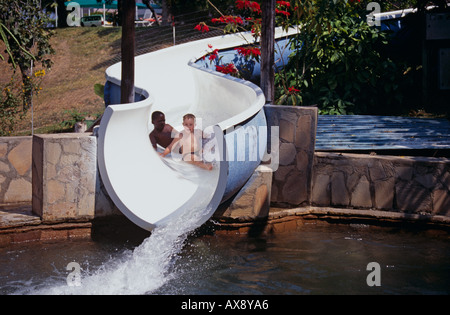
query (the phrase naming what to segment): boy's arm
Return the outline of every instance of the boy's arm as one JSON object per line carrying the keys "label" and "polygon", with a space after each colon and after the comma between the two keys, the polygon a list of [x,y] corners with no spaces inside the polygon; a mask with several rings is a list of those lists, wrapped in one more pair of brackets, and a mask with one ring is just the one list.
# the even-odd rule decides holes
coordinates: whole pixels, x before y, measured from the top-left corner
{"label": "boy's arm", "polygon": [[150,140],[152,145],[155,150],[157,149],[157,142],[155,137],[153,131],[152,131],[149,136]]}
{"label": "boy's arm", "polygon": [[176,143],[177,142],[181,139],[181,133],[177,136],[179,137],[174,138],[172,142],[170,144],[164,151],[161,155],[163,157],[164,157],[170,153],[172,148]]}

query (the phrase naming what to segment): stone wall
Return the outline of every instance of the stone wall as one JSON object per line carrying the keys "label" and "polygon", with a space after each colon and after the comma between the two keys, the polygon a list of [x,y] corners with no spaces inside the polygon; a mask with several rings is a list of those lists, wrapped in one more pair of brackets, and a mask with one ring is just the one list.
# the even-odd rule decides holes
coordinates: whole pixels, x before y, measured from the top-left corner
{"label": "stone wall", "polygon": [[68,133],[66,134],[52,134],[34,135],[33,140],[32,196],[32,211],[41,217],[43,222],[81,221],[114,214],[118,214],[118,210],[107,195],[102,185],[97,166],[97,138],[88,133]]}
{"label": "stone wall", "polygon": [[314,158],[315,140],[317,125],[317,117],[318,113],[316,107],[300,107],[286,106],[266,105],[265,110],[268,122],[268,126],[279,126],[279,166],[273,175],[271,199],[272,204],[286,206],[295,206],[306,205],[310,203],[312,173]]}
{"label": "stone wall", "polygon": [[51,135],[36,135],[33,139],[33,180],[32,191],[33,195],[32,204],[33,212],[40,216],[44,222],[51,222],[87,218],[93,218],[95,210],[95,196],[97,164],[96,156],[97,148],[96,138],[85,134],[61,134]]}
{"label": "stone wall", "polygon": [[32,148],[32,137],[0,137],[0,204],[23,203],[31,203],[31,189],[32,185],[31,174],[31,168],[32,158],[31,154]]}
{"label": "stone wall", "polygon": [[[279,154],[279,165],[273,174],[267,166],[260,166],[246,185],[225,208],[220,208],[214,217],[235,221],[250,220],[260,220],[273,214],[275,207],[291,208],[326,207],[346,209],[378,210],[419,215],[425,214],[450,216],[450,160],[443,158],[380,156],[314,152],[318,109],[310,107],[266,106],[265,110],[269,126],[279,126],[279,142],[276,148],[271,148],[271,154]],[[41,217],[43,223],[87,220],[101,216],[107,216],[120,213],[107,195],[101,181],[97,167],[97,138],[88,134],[72,134],[38,135],[32,137],[12,137],[0,138],[0,203],[32,203],[33,212]]]}
{"label": "stone wall", "polygon": [[419,214],[450,215],[450,159],[440,158],[383,156],[356,154],[347,154],[316,152],[315,157],[312,191],[312,205],[317,206],[385,210]]}
{"label": "stone wall", "polygon": [[270,206],[272,179],[272,169],[261,164],[254,172],[252,176],[238,193],[228,201],[219,206],[212,218],[221,222],[231,222],[235,221],[239,222],[246,221],[252,221],[264,219],[268,217]]}

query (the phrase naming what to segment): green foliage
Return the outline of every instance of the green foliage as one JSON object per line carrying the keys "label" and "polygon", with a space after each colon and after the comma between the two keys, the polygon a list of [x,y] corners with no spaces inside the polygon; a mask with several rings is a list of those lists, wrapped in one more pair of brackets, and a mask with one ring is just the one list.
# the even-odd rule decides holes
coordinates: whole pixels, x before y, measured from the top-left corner
{"label": "green foliage", "polygon": [[[0,39],[3,41],[6,48],[6,52],[13,67],[15,69],[17,65],[16,64],[9,42],[13,40],[16,44],[18,48],[22,50],[24,54],[28,54],[33,60],[35,60],[34,56],[28,52],[21,45],[17,39],[9,29],[0,20]],[[4,61],[4,59],[3,55],[0,55],[0,59]]]}
{"label": "green foliage", "polygon": [[[381,102],[387,104],[398,102],[401,98],[398,81],[400,71],[393,61],[382,56],[379,49],[388,43],[389,35],[373,26],[369,26],[365,18],[366,11],[364,6],[356,1],[332,0],[319,0],[313,1],[297,0],[290,3],[297,8],[293,13],[293,18],[284,26],[299,25],[301,29],[299,34],[291,38],[291,47],[294,51],[287,66],[275,76],[276,96],[279,104],[306,105],[317,104],[321,114],[340,114],[363,113],[369,112]],[[301,94],[301,98],[292,98],[293,94],[289,91],[289,87],[294,87],[300,91],[294,94]]]}
{"label": "green foliage", "polygon": [[101,84],[98,84],[98,83],[94,85],[94,93],[101,98],[104,99],[104,90],[105,86]]}
{"label": "green foliage", "polygon": [[[27,111],[31,107],[33,94],[38,94],[40,90],[40,84],[47,68],[48,70],[52,63],[48,56],[54,52],[49,43],[52,32],[45,28],[49,18],[40,10],[39,0],[15,1],[1,1],[0,3],[0,40],[4,43],[8,57],[8,61],[12,66],[14,74],[19,67],[21,75],[21,83],[16,82],[16,76],[12,74],[12,79],[6,86],[2,87],[2,94],[0,98],[0,135],[9,135],[14,129],[15,123],[23,118]],[[32,73],[34,68],[38,67],[37,63],[41,63],[42,70]],[[21,103],[22,108],[18,108]]]}
{"label": "green foliage", "polygon": [[[39,0],[28,0],[26,1],[0,1],[0,21],[9,32],[6,36],[10,46],[11,54],[21,69],[30,69],[32,60],[34,59],[42,63],[45,68],[51,67],[51,60],[46,57],[54,52],[49,43],[50,38],[53,33],[45,27],[48,21],[48,17],[40,10]],[[33,47],[36,51],[33,55],[32,51]],[[9,39],[14,38],[14,40]]]}
{"label": "green foliage", "polygon": [[[422,65],[416,60],[421,48],[414,45],[422,40],[417,37],[416,27],[410,27],[415,22],[421,23],[420,16],[428,5],[434,5],[441,9],[448,8],[448,0],[403,0],[376,2],[382,12],[411,8],[418,8],[418,13],[409,14],[407,19],[402,19],[402,29],[397,38],[375,26],[371,26],[374,21],[368,21],[371,0],[292,0],[288,1],[276,1],[275,16],[276,25],[286,28],[298,28],[299,33],[291,38],[290,43],[293,52],[287,65],[282,65],[275,75],[275,103],[287,105],[317,105],[321,114],[404,114],[415,108],[422,107],[422,81],[421,77]],[[260,37],[261,23],[260,1],[244,0],[236,0],[234,8],[224,11],[232,15],[226,15],[217,10],[221,17],[212,19],[213,24],[218,21],[226,24],[224,29],[227,34],[250,29],[256,43]],[[400,44],[408,42],[413,51],[398,48]],[[196,28],[202,31],[207,30],[203,21]],[[206,0],[213,8],[217,6]]]}
{"label": "green foliage", "polygon": [[70,110],[65,110],[64,113],[68,115],[68,118],[62,121],[60,125],[62,129],[73,129],[75,125],[77,122],[81,122],[85,120],[88,113],[86,112],[80,112],[79,113],[77,109],[74,109]]}
{"label": "green foliage", "polygon": [[2,89],[0,96],[0,136],[9,136],[14,130],[15,125],[17,121],[21,120],[24,116],[24,112],[22,110],[22,104],[20,98],[16,96],[21,93],[20,89],[14,81],[13,79]]}
{"label": "green foliage", "polygon": [[26,83],[18,82],[14,76],[12,76],[10,81],[5,85],[0,96],[0,136],[7,136],[13,133],[17,122],[21,121],[25,116],[27,111],[23,109],[23,99],[29,95],[38,95],[42,89],[40,86],[42,78],[45,76],[45,70],[41,70],[34,73],[32,77],[26,77]]}
{"label": "green foliage", "polygon": [[[36,67],[38,61],[44,69],[49,69],[52,63],[48,56],[54,52],[49,42],[53,32],[45,28],[49,19],[40,8],[39,0],[28,0],[26,1],[0,1],[0,11],[1,39],[6,45],[9,58],[8,61],[14,68],[19,67],[22,77],[22,81],[25,86],[25,90],[32,91],[32,72],[31,74],[32,64]],[[25,111],[29,108],[31,99],[31,93],[23,93],[23,105]]]}

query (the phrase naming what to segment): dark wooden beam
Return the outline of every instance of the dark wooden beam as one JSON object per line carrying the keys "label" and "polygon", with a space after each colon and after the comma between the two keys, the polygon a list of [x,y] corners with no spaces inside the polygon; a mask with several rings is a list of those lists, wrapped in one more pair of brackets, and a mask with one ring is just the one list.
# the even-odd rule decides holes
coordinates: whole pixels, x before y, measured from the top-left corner
{"label": "dark wooden beam", "polygon": [[121,45],[122,61],[122,70],[121,93],[121,104],[134,102],[135,61],[135,14],[136,0],[127,0],[122,2],[123,17],[122,18],[122,41]]}
{"label": "dark wooden beam", "polygon": [[261,5],[262,15],[261,44],[261,79],[260,84],[265,96],[267,105],[268,104],[272,103],[274,99],[274,47],[275,17],[275,12],[276,0],[263,0]]}

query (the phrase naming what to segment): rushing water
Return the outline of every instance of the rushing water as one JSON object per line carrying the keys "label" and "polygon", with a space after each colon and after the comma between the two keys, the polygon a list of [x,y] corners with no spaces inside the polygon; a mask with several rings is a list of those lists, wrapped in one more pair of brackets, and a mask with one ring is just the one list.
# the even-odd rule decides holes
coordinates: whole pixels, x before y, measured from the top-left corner
{"label": "rushing water", "polygon": [[[150,237],[144,240],[142,244],[133,249],[128,249],[121,246],[117,248],[103,247],[97,248],[95,243],[87,243],[87,252],[83,253],[85,247],[78,244],[67,244],[60,249],[58,244],[55,248],[41,246],[33,255],[33,249],[23,251],[30,258],[28,262],[36,272],[37,281],[32,278],[19,288],[11,293],[50,294],[143,294],[150,293],[162,286],[174,276],[171,270],[182,248],[188,234],[204,212],[197,210],[180,216],[166,225],[155,229]],[[66,266],[72,261],[80,266],[80,279],[77,284],[73,278],[67,278],[69,273]],[[37,262],[33,257],[48,249],[51,258],[47,258],[45,262]],[[43,266],[47,272],[51,265],[54,272],[48,274],[49,281],[45,280],[41,284],[42,278],[39,269]],[[17,262],[15,258],[11,257],[12,264],[10,271],[17,274]],[[58,263],[63,263],[63,268],[56,267],[55,259]],[[13,252],[6,252],[10,255],[18,255]],[[13,286],[17,287],[17,282],[13,281]],[[78,271],[69,267],[69,271]],[[61,275],[65,281],[60,281]]]}
{"label": "rushing water", "polygon": [[[0,249],[0,294],[7,294],[450,294],[450,245],[448,234],[439,235],[409,230],[378,228],[362,225],[306,225],[296,231],[255,238],[222,235],[194,237],[187,234],[186,228],[195,218],[184,217],[172,225],[159,229],[138,246],[122,241],[81,241],[64,243],[19,245]],[[370,272],[366,269],[369,262],[377,262],[380,266],[381,286],[368,287],[366,279]],[[81,266],[81,286],[69,286],[67,280],[71,270],[65,268],[73,260]]]}

